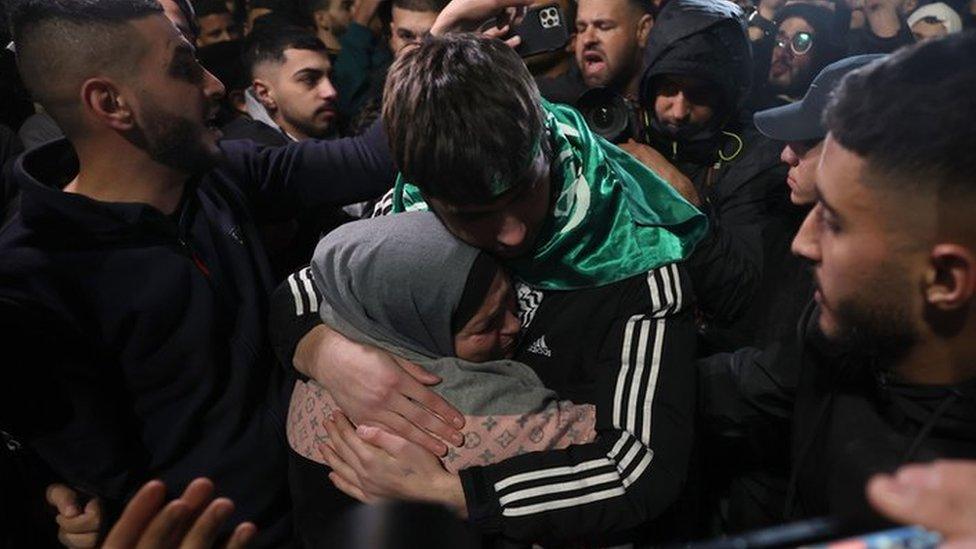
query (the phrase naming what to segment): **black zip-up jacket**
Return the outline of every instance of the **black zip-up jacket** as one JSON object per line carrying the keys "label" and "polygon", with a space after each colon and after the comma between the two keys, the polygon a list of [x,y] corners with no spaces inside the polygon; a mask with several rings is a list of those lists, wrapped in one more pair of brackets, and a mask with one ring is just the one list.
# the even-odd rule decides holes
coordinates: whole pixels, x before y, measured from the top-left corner
{"label": "black zip-up jacket", "polygon": [[931,461],[940,458],[976,459],[976,380],[953,386],[926,386],[899,384],[884,374],[873,359],[840,352],[824,339],[817,326],[817,310],[812,306],[801,322],[801,337],[796,344],[775,345],[762,352],[750,349],[737,353],[712,357],[701,374],[701,408],[708,434],[757,450],[754,457],[770,466],[784,462],[792,472],[787,492],[784,520],[830,515],[857,519],[865,523],[879,521],[869,507],[864,492],[867,480],[875,473],[889,472],[906,463]]}
{"label": "black zip-up jacket", "polygon": [[108,512],[103,524],[109,527],[120,505],[146,480],[160,477],[175,496],[196,476],[213,478],[219,494],[233,498],[237,508],[227,527],[248,519],[260,527],[258,546],[280,545],[291,538],[285,463],[283,399],[290,387],[274,361],[266,333],[269,294],[273,288],[266,257],[254,228],[255,221],[291,215],[295,210],[325,204],[344,204],[376,197],[390,187],[395,173],[379,123],[362,138],[336,141],[310,141],[279,148],[261,148],[243,141],[221,143],[226,161],[202,178],[189,182],[177,212],[170,217],[145,204],[101,202],[60,190],[78,171],[78,160],[68,141],[57,141],[21,156],[14,172],[21,190],[20,208],[0,231],[0,321],[2,325],[4,382],[0,391],[0,426],[39,455],[63,481],[105,501]]}
{"label": "black zip-up jacket", "polygon": [[760,285],[764,262],[762,238],[763,226],[777,194],[785,194],[786,166],[779,161],[780,146],[759,134],[742,111],[751,81],[751,55],[741,10],[732,3],[709,0],[671,0],[662,9],[652,30],[644,54],[640,98],[654,98],[662,76],[679,74],[713,84],[719,97],[715,113],[707,127],[674,136],[655,119],[651,120],[647,133],[648,142],[692,181],[704,202],[703,210],[709,215],[709,232],[686,263],[701,310],[710,323],[726,326],[740,319],[751,303]]}

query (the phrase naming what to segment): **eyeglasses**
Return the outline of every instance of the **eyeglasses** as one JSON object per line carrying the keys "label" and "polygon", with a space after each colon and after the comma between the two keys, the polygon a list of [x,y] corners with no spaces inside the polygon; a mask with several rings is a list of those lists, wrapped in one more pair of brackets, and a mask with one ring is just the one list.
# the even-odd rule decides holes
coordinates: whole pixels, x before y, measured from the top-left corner
{"label": "eyeglasses", "polygon": [[777,46],[784,49],[788,47],[796,55],[804,55],[808,53],[813,46],[814,38],[811,33],[801,31],[797,33],[787,42],[787,38],[781,37],[777,38],[775,44]]}

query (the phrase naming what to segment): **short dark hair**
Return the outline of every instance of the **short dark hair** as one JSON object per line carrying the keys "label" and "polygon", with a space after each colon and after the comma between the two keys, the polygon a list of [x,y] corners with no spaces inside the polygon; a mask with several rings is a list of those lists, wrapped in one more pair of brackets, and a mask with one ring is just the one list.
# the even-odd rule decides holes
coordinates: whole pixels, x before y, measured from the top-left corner
{"label": "short dark hair", "polygon": [[427,37],[419,46],[407,49],[394,63],[389,72],[384,93],[383,116],[395,161],[402,174],[427,196],[442,199],[453,204],[482,204],[495,198],[496,181],[517,182],[531,162],[540,145],[545,146],[544,132],[545,117],[536,83],[518,55],[502,42],[474,34],[450,34]]}
{"label": "short dark hair", "polygon": [[222,15],[224,14],[231,15],[231,12],[227,8],[226,3],[222,0],[202,0],[195,3],[195,14],[198,19],[212,15]]}
{"label": "short dark hair", "polygon": [[12,33],[16,48],[19,72],[34,100],[41,103],[66,132],[80,129],[78,91],[84,80],[99,73],[118,77],[127,77],[138,65],[149,46],[127,25],[133,21],[155,15],[163,15],[162,6],[155,0],[20,0],[14,3],[10,16]]}
{"label": "short dark hair", "polygon": [[923,189],[945,200],[955,200],[962,196],[976,197],[976,152],[976,34],[969,32],[917,44],[849,74],[842,81],[825,113],[825,125],[838,144],[866,159],[873,181],[909,189]]}
{"label": "short dark hair", "polygon": [[429,12],[440,13],[446,6],[450,0],[393,0],[392,5],[400,9],[417,12]]}
{"label": "short dark hair", "polygon": [[634,8],[651,15],[656,17],[656,10],[655,6],[653,2],[649,0],[628,0],[629,4]]}
{"label": "short dark hair", "polygon": [[289,49],[316,51],[327,53],[327,47],[309,30],[301,27],[285,26],[286,27],[262,28],[256,28],[248,37],[244,57],[244,63],[253,78],[254,68],[263,63],[271,63],[280,64],[285,62],[284,52]]}

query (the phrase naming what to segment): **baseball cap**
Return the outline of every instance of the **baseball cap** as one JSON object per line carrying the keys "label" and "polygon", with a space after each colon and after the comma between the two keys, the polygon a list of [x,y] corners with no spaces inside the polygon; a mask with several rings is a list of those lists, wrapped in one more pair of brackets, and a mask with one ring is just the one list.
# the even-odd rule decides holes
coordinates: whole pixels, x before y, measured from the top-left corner
{"label": "baseball cap", "polygon": [[837,86],[843,77],[854,70],[887,56],[879,54],[872,54],[849,57],[835,62],[825,67],[815,78],[803,98],[799,101],[782,106],[756,112],[754,116],[755,127],[764,135],[778,141],[802,141],[825,138],[827,132],[823,125],[822,116],[830,99],[831,93]]}

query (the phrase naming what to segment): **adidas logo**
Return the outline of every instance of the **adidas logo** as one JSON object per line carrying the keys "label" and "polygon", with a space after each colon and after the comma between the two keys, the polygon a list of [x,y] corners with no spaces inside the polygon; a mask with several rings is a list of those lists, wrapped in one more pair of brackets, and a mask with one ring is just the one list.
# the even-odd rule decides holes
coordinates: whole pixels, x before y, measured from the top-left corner
{"label": "adidas logo", "polygon": [[548,357],[552,357],[552,352],[547,345],[545,339],[544,335],[537,340],[531,344],[527,350],[528,352]]}

